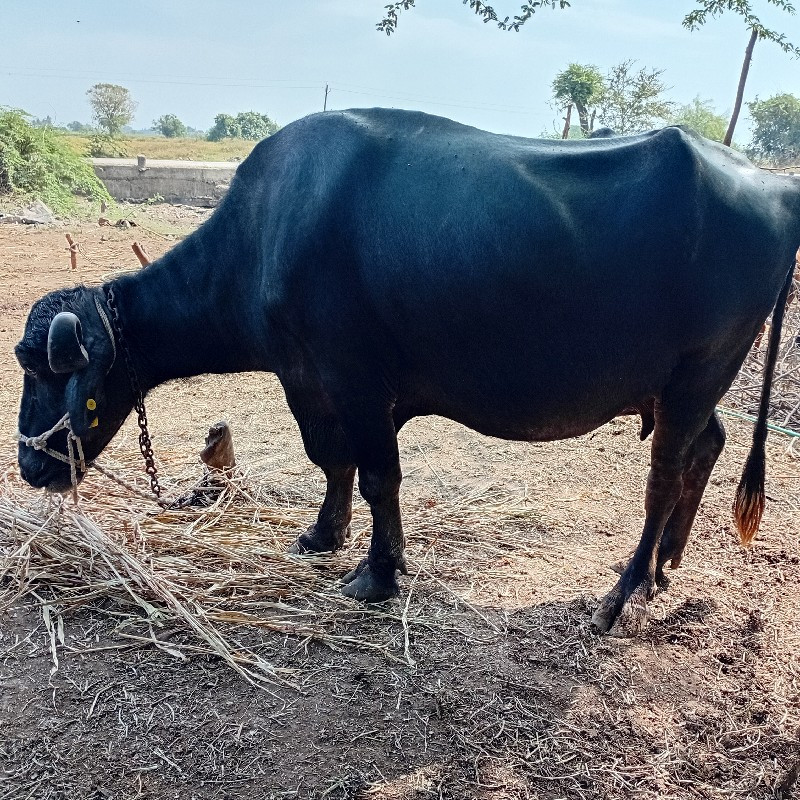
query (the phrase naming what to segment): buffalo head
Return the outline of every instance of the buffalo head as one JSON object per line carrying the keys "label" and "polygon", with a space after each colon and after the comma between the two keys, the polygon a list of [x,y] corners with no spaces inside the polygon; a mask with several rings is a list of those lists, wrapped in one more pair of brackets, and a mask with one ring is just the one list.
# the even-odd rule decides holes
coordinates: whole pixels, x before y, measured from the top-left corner
{"label": "buffalo head", "polygon": [[[27,437],[38,436],[52,428],[65,414],[69,414],[71,429],[80,438],[86,460],[93,460],[117,432],[132,408],[134,400],[121,356],[117,357],[115,343],[103,323],[97,304],[107,313],[102,289],[81,287],[53,292],[34,303],[27,321],[23,338],[15,349],[17,360],[25,372],[18,427],[21,434]],[[20,442],[18,456],[21,475],[31,486],[64,492],[71,484],[69,465]],[[66,455],[66,432],[61,430],[48,440],[47,447]]]}

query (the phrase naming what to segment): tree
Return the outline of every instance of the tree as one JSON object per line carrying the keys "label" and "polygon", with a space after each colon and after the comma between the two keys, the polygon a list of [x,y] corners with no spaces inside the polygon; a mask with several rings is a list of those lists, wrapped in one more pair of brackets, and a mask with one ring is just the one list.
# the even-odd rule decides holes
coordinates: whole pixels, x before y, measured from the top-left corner
{"label": "tree", "polygon": [[214,125],[209,131],[207,137],[209,141],[219,141],[225,138],[241,138],[251,140],[259,140],[275,133],[279,128],[278,124],[265,115],[253,111],[248,112],[241,112],[235,117],[228,114],[218,114],[215,118]]}
{"label": "tree", "polygon": [[778,165],[794,163],[800,163],[800,98],[790,94],[779,94],[763,100],[756,99],[747,105],[754,123],[751,145],[747,152],[752,157],[765,160]]}
{"label": "tree", "polygon": [[[682,24],[690,30],[695,30],[705,24],[709,18],[716,18],[729,10],[743,17],[750,34],[740,75],[734,106],[729,124],[722,142],[730,147],[741,108],[754,47],[758,39],[770,41],[778,45],[783,51],[800,58],[800,48],[788,41],[785,36],[777,31],[766,27],[754,13],[751,0],[701,0],[700,6],[685,17]],[[788,0],[767,0],[767,2],[792,15],[796,12]]]}
{"label": "tree", "polygon": [[241,130],[238,125],[235,118],[231,115],[222,113],[217,115],[214,120],[214,124],[207,134],[208,141],[219,141],[225,138],[241,138]]}
{"label": "tree", "polygon": [[[723,140],[726,145],[730,145],[740,111],[754,46],[758,39],[770,40],[787,53],[800,58],[800,48],[787,40],[785,35],[764,25],[753,9],[753,0],[695,0],[697,7],[684,16],[683,26],[692,31],[702,27],[709,19],[719,17],[728,11],[741,16],[750,32],[750,37],[740,75],[735,102],[729,125]],[[537,10],[547,8],[567,8],[571,3],[567,0],[529,0],[521,5],[520,12],[510,21],[509,15],[501,19],[492,6],[480,0],[462,0],[462,4],[468,6],[486,23],[494,23],[502,30],[517,31],[532,18]],[[389,35],[397,29],[399,14],[415,7],[416,0],[396,0],[384,8],[384,17],[377,25],[377,29]],[[790,0],[764,0],[769,4],[790,15],[796,12]],[[566,132],[569,126],[569,115],[572,108],[567,108]]]}
{"label": "tree", "polygon": [[725,135],[728,122],[727,118],[723,115],[716,113],[711,101],[702,101],[699,96],[694,98],[692,102],[678,107],[668,119],[669,123],[687,126],[706,138],[722,142]]}
{"label": "tree", "polygon": [[253,111],[242,112],[237,115],[236,120],[241,132],[240,137],[249,140],[259,140],[275,133],[280,127],[265,114],[261,114]]}
{"label": "tree", "polygon": [[[770,40],[778,44],[785,52],[800,55],[800,49],[787,40],[785,35],[766,27],[753,12],[753,0],[695,0],[697,7],[684,17],[682,25],[691,31],[703,26],[709,18],[716,18],[726,12],[731,12],[743,17],[748,28],[757,32],[759,38]],[[513,19],[509,16],[501,17],[492,6],[480,0],[461,0],[462,4],[469,7],[485,23],[495,23],[501,30],[518,32],[522,26],[532,18],[537,10],[546,9],[564,9],[570,7],[570,0],[529,0],[521,4],[519,12]],[[400,14],[415,7],[417,0],[396,0],[384,7],[384,16],[377,24],[377,29],[389,35],[397,30]],[[794,9],[789,0],[766,0],[766,2],[789,14],[794,14]]]}
{"label": "tree", "polygon": [[153,128],[158,131],[167,138],[181,138],[187,136],[187,129],[183,122],[174,114],[166,114],[153,121]]}
{"label": "tree", "polygon": [[94,129],[93,130],[92,126],[78,121],[74,121],[69,123],[66,127],[70,132],[83,134],[86,133],[92,133]]}
{"label": "tree", "polygon": [[594,65],[582,65],[573,63],[569,65],[567,69],[557,75],[552,84],[553,95],[556,103],[566,111],[565,130],[568,135],[572,105],[578,113],[581,130],[584,136],[588,136],[593,127],[595,112],[590,113],[590,107],[603,95],[605,88],[603,77]]}
{"label": "tree", "polygon": [[634,60],[626,60],[612,68],[606,79],[604,90],[597,100],[598,114],[603,123],[619,134],[627,134],[640,132],[652,129],[658,121],[667,120],[675,104],[664,99],[663,95],[667,88],[660,78],[664,70],[642,68],[637,71],[633,70]]}
{"label": "tree", "polygon": [[117,135],[123,127],[132,121],[137,104],[132,98],[128,89],[118,85],[106,83],[100,83],[91,87],[87,92],[95,121],[112,136]]}

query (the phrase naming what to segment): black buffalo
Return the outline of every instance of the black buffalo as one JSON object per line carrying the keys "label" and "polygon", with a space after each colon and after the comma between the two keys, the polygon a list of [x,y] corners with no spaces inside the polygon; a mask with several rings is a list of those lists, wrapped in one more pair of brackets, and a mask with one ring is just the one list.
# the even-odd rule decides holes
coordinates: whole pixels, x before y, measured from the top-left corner
{"label": "black buffalo", "polygon": [[[47,430],[67,412],[89,460],[101,452],[129,414],[135,399],[116,337],[110,338],[96,306],[108,313],[108,291],[112,287],[135,374],[145,391],[173,378],[260,369],[278,374],[310,459],[326,473],[327,491],[317,522],[294,545],[297,552],[330,551],[342,547],[350,520],[354,476],[373,516],[369,554],[345,580],[346,596],[381,602],[398,591],[396,572],[405,572],[397,433],[411,417],[436,413],[500,439],[539,441],[579,436],[624,413],[641,413],[644,436],[654,429],[643,533],[632,560],[593,618],[604,632],[619,619],[637,631],[667,562],[678,566],[700,499],[725,437],[714,406],[729,387],[765,318],[777,304],[771,339],[773,365],[788,277],[800,239],[800,184],[759,170],[735,152],[675,127],[640,135],[583,141],[539,141],[488,133],[421,113],[375,109],[324,113],[297,121],[260,144],[239,168],[223,203],[203,226],[148,268],[99,287],[54,291],[34,305],[16,353],[26,372],[18,428],[29,437]],[[737,520],[744,539],[754,534],[763,504],[763,472],[768,368],[763,407],[737,502]],[[18,455],[23,477],[34,486],[63,491],[70,483],[68,466],[23,444]],[[64,451],[63,431],[49,440]]]}

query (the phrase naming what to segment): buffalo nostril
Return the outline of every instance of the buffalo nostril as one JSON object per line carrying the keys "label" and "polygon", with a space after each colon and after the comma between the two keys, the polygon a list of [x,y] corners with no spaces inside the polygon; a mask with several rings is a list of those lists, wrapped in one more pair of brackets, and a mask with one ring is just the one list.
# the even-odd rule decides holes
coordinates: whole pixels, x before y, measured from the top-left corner
{"label": "buffalo nostril", "polygon": [[44,464],[36,462],[29,462],[24,463],[20,459],[19,464],[21,478],[33,486],[40,486],[42,478],[46,470]]}

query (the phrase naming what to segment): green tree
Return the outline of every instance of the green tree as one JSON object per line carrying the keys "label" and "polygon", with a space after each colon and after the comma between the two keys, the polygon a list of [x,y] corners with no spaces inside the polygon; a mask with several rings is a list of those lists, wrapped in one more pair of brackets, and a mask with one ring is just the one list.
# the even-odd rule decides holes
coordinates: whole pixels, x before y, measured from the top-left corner
{"label": "green tree", "polygon": [[66,127],[68,131],[81,134],[84,133],[92,133],[94,129],[93,130],[92,126],[78,121],[74,121],[69,123],[68,123]]}
{"label": "green tree", "polygon": [[236,122],[236,118],[228,114],[217,114],[214,120],[214,124],[207,134],[208,141],[219,141],[225,138],[241,138],[241,130]]}
{"label": "green tree", "polygon": [[239,113],[236,118],[237,123],[241,132],[240,137],[249,140],[259,140],[275,133],[280,127],[265,114],[261,114],[253,111]]}
{"label": "green tree", "polygon": [[747,105],[754,123],[751,144],[747,151],[751,157],[764,160],[779,165],[800,163],[800,98],[790,94],[779,94],[763,100],[756,99]]}
{"label": "green tree", "polygon": [[[699,7],[688,14],[683,21],[684,26],[693,31],[704,25],[711,18],[716,18],[727,12],[732,12],[742,17],[751,35],[746,48],[732,113],[726,132],[722,142],[730,147],[741,108],[754,46],[758,40],[770,41],[778,45],[783,51],[796,57],[800,57],[800,49],[786,39],[786,35],[765,26],[759,17],[755,15],[752,0],[701,0]],[[792,15],[796,12],[789,0],[767,0],[767,2]]]}
{"label": "green tree", "polygon": [[669,123],[687,126],[706,138],[722,142],[725,135],[728,122],[726,116],[716,113],[711,101],[702,101],[698,95],[690,103],[677,107],[668,119]]}
{"label": "green tree", "polygon": [[[755,30],[759,38],[773,41],[788,53],[800,54],[800,49],[787,40],[784,34],[765,26],[753,11],[753,0],[695,0],[696,7],[684,16],[683,24],[687,29],[694,30],[702,26],[711,18],[716,18],[727,12],[737,14],[743,18],[748,29]],[[461,0],[462,4],[469,7],[484,23],[494,23],[502,30],[516,32],[533,17],[536,11],[546,9],[564,9],[571,6],[570,0],[529,0],[520,4],[519,12],[512,18],[510,15],[500,16],[493,6],[481,0]],[[415,7],[417,0],[396,0],[384,6],[384,16],[377,24],[377,29],[389,35],[397,30],[400,14]],[[790,0],[766,0],[766,2],[789,14],[795,14]]]}
{"label": "green tree", "polygon": [[643,68],[634,70],[634,60],[626,60],[612,68],[605,81],[605,89],[597,100],[598,116],[603,123],[619,134],[627,134],[650,130],[659,122],[668,118],[674,106],[672,102],[665,100],[663,96],[667,89],[661,78],[663,70]]}
{"label": "green tree", "polygon": [[174,114],[166,114],[153,121],[153,128],[158,131],[167,138],[181,138],[187,136],[187,129],[184,123]]}
{"label": "green tree", "polygon": [[595,111],[590,111],[591,106],[602,97],[605,90],[603,77],[594,65],[583,65],[572,63],[568,68],[557,75],[552,84],[553,96],[557,104],[566,111],[565,130],[568,135],[572,107],[574,106],[578,114],[581,130],[584,136],[588,136],[593,127]]}
{"label": "green tree", "polygon": [[241,138],[251,140],[259,140],[275,133],[279,128],[278,124],[265,114],[250,111],[248,112],[241,112],[235,117],[228,114],[219,114],[215,117],[214,126],[208,131],[207,138],[211,141],[219,141],[225,138]]}
{"label": "green tree", "polygon": [[102,128],[111,136],[117,135],[123,127],[132,121],[137,104],[132,98],[128,89],[118,85],[106,83],[100,83],[91,87],[87,92],[95,121]]}

